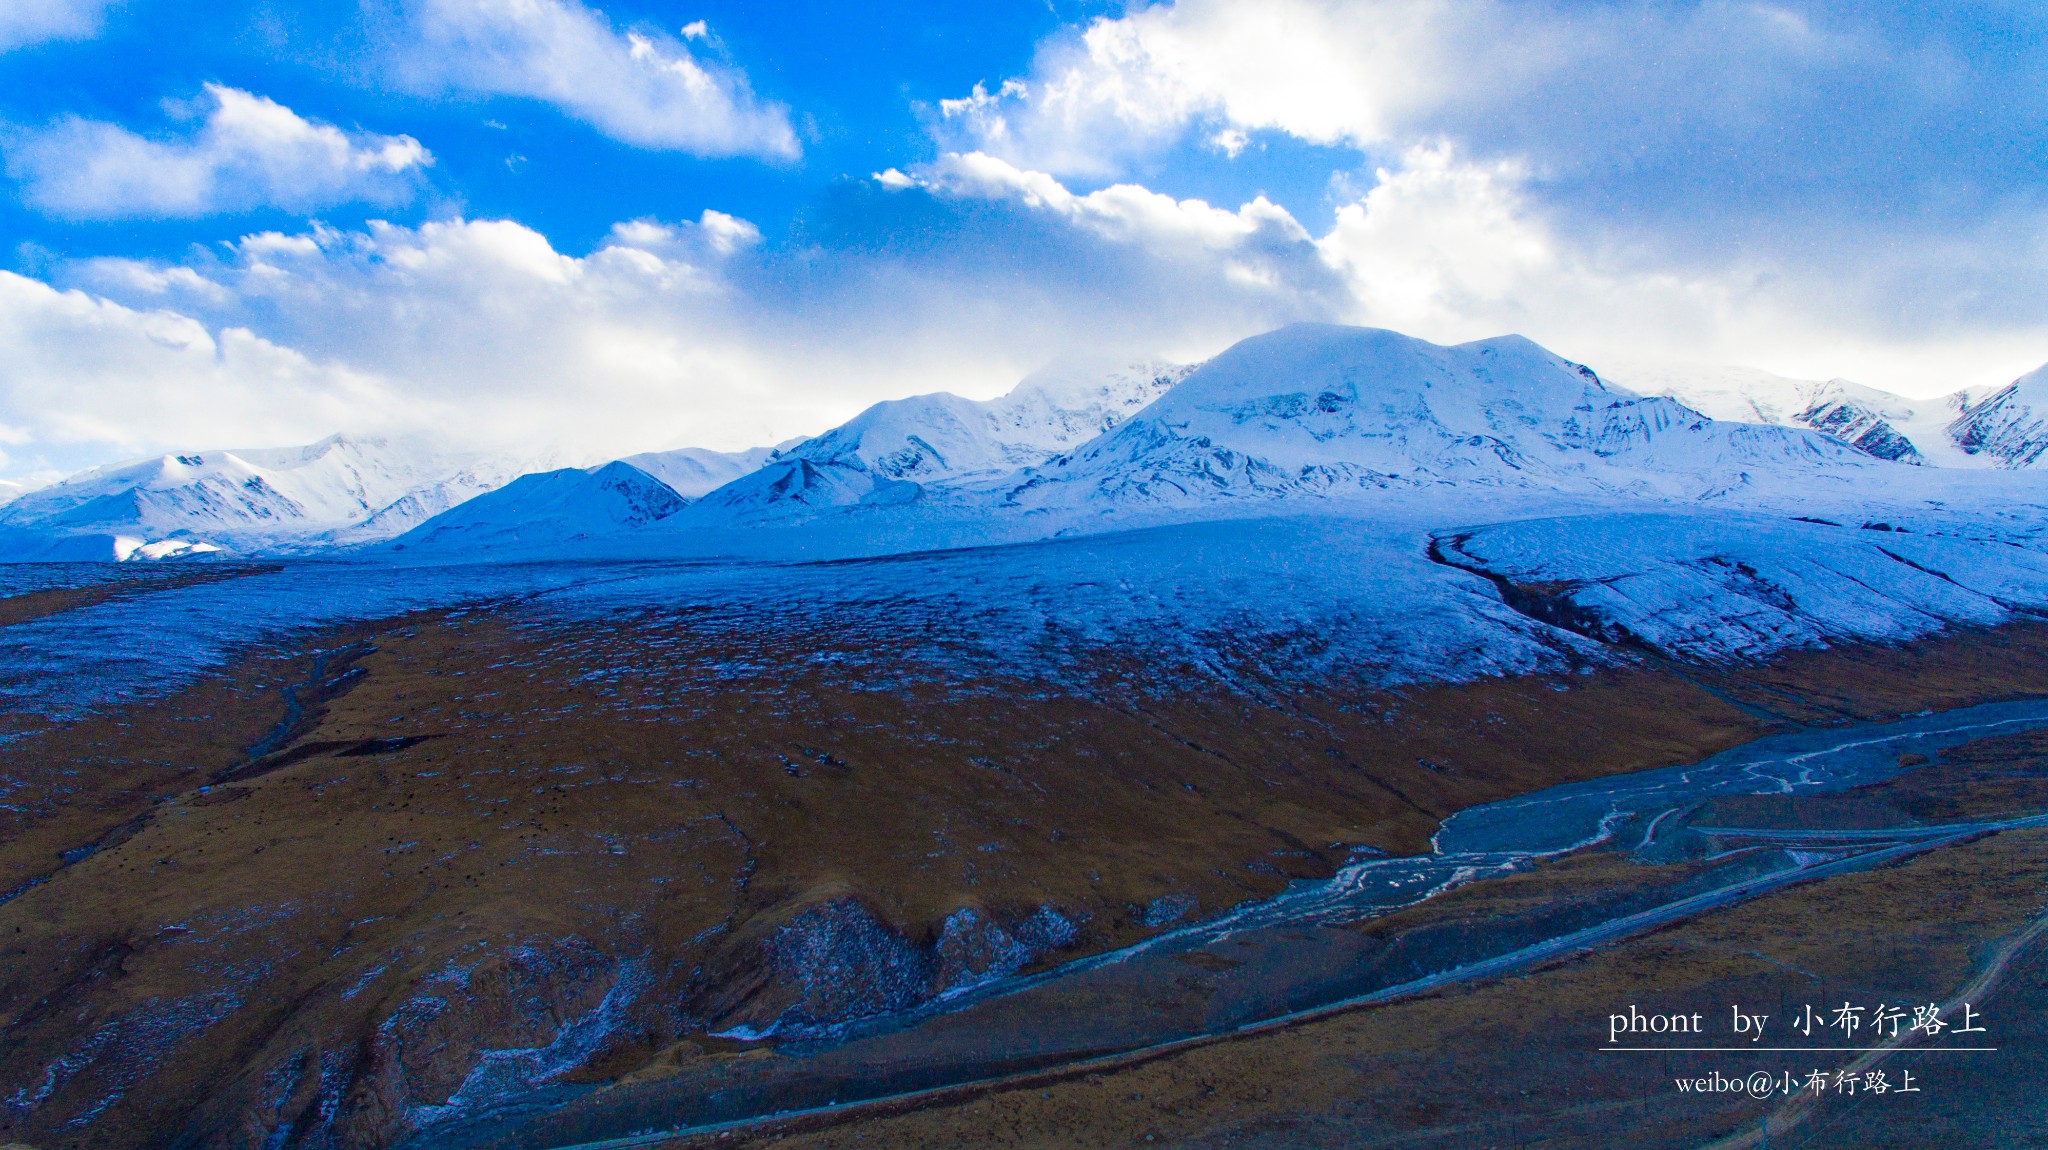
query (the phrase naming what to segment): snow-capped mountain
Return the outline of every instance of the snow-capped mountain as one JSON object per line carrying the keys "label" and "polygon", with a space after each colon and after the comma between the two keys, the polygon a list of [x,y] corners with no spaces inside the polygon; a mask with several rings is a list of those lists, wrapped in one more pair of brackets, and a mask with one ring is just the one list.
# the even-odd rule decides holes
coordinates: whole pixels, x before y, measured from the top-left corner
{"label": "snow-capped mountain", "polygon": [[318,541],[346,545],[377,542],[395,537],[438,515],[481,495],[495,490],[527,473],[531,465],[523,467],[509,460],[481,460],[465,466],[451,475],[420,484],[358,523],[323,534]]}
{"label": "snow-capped mountain", "polygon": [[1148,523],[1264,512],[1282,503],[1423,493],[1497,493],[1516,500],[1719,500],[1752,507],[1791,507],[1822,488],[1838,501],[1886,499],[1892,516],[1966,495],[1924,463],[2025,469],[2048,453],[2047,370],[1967,406],[1968,395],[1916,402],[1840,381],[1795,381],[1756,372],[1629,377],[1638,389],[1679,391],[1699,405],[1623,389],[1519,336],[1446,347],[1387,331],[1301,323],[1243,341],[1198,368],[1143,362],[1110,369],[1069,366],[1034,374],[998,400],[974,401],[943,393],[877,404],[832,431],[773,449],[728,454],[692,449],[638,455],[611,465],[516,476],[513,467],[395,451],[380,442],[337,437],[297,450],[185,454],[89,472],[0,506],[0,558],[157,556],[214,547],[247,553],[355,545],[403,536],[401,551],[541,550],[579,540],[643,540],[626,550],[651,554],[765,547],[812,553],[1011,541]]}
{"label": "snow-capped mountain", "polygon": [[1122,505],[1196,505],[1222,499],[1256,499],[1454,486],[1694,497],[1745,486],[1794,469],[1862,467],[1871,461],[1828,437],[1786,429],[1715,421],[1669,398],[1638,396],[1608,388],[1595,373],[1514,335],[1446,348],[1389,331],[1303,323],[1240,342],[1210,361],[1114,430],[1026,475],[1004,493],[1003,502],[1029,508],[1104,508]]}
{"label": "snow-capped mountain", "polygon": [[1997,466],[2014,469],[2035,467],[2048,451],[2048,365],[2026,375],[1965,409],[1947,428],[1948,434],[1961,451],[1975,458],[1993,462]]}
{"label": "snow-capped mountain", "polygon": [[431,519],[391,542],[392,550],[454,552],[494,547],[567,542],[642,529],[672,515],[688,501],[656,476],[626,461],[616,461],[589,469],[570,468],[526,475]]}
{"label": "snow-capped mountain", "polygon": [[1809,428],[1827,433],[1875,457],[1909,463],[1950,467],[1985,466],[1958,447],[1948,429],[1977,395],[1967,389],[1931,399],[1912,399],[1841,379],[1821,381],[1790,378],[1747,367],[1651,367],[1628,366],[1609,374],[1610,380],[1641,394],[1670,396],[1716,419]]}
{"label": "snow-capped mountain", "polygon": [[738,520],[781,518],[807,509],[913,500],[925,484],[1003,475],[1044,462],[1103,433],[1164,393],[1193,368],[1152,360],[1108,366],[1069,362],[1032,374],[1000,398],[980,402],[941,392],[875,404],[840,427],[777,452],[763,467],[710,493],[704,501]]}
{"label": "snow-capped mountain", "polygon": [[755,448],[737,452],[723,452],[697,448],[686,448],[628,456],[621,460],[660,480],[679,495],[694,499],[759,468],[779,451],[803,441],[799,439],[789,441],[774,448]]}
{"label": "snow-capped mountain", "polygon": [[303,447],[186,452],[94,469],[23,494],[0,507],[0,558],[149,558],[218,551],[305,550],[388,537],[531,468],[512,461],[457,455],[431,445],[337,435]]}

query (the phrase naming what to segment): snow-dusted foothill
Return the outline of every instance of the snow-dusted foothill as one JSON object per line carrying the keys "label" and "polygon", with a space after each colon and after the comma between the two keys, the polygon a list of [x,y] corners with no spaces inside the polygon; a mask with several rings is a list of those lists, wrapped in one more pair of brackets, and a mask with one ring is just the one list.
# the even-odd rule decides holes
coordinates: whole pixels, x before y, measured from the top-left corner
{"label": "snow-dusted foothill", "polygon": [[1996,521],[1929,513],[1905,531],[1895,522],[1814,522],[1762,511],[1457,492],[1321,504],[1312,515],[1286,504],[1269,513],[998,546],[827,562],[467,563],[404,566],[411,552],[344,563],[288,564],[279,571],[108,602],[0,629],[0,697],[16,708],[60,710],[167,689],[253,644],[317,624],[515,597],[566,622],[690,609],[741,629],[859,634],[874,638],[873,682],[892,683],[913,675],[1042,677],[1082,683],[1105,656],[1176,669],[1172,682],[1398,684],[1465,681],[1627,662],[1647,651],[1718,663],[1850,642],[1903,642],[1949,626],[1994,624],[2048,608],[2048,547],[2002,535]]}
{"label": "snow-dusted foothill", "polygon": [[2048,553],[1898,530],[1889,524],[1837,524],[1736,513],[1701,515],[1625,512],[1499,523],[1440,533],[1434,543],[1440,560],[1495,581],[1504,601],[1554,626],[1606,642],[1634,645],[1698,661],[1724,662],[1765,657],[1787,649],[1826,647],[1842,643],[1910,640],[1950,625],[1998,625],[2048,604]]}

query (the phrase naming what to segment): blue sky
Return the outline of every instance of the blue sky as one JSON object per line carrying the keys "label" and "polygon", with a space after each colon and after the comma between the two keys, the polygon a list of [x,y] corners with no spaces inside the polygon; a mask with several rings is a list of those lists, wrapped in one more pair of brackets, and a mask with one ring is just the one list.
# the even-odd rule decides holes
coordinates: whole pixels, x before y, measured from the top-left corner
{"label": "blue sky", "polygon": [[[692,153],[622,142],[553,102],[407,86],[393,73],[391,39],[403,37],[401,6],[237,1],[201,6],[130,0],[110,7],[97,37],[16,50],[0,58],[8,123],[20,130],[72,115],[127,125],[147,135],[176,129],[162,104],[196,97],[212,82],[268,97],[310,118],[376,132],[410,134],[430,147],[435,161],[418,195],[403,205],[333,204],[319,215],[338,226],[357,226],[370,217],[416,222],[456,212],[479,218],[514,217],[543,231],[567,250],[587,250],[620,218],[694,216],[707,207],[735,210],[778,230],[837,178],[927,159],[932,149],[915,109],[1027,67],[1036,40],[1101,6],[1069,5],[1063,14],[1043,0],[961,6],[615,2],[598,8],[616,28],[678,33],[700,19],[717,42],[704,56],[729,60],[763,98],[784,105],[805,153],[791,163]],[[304,217],[288,211],[258,210],[171,221],[131,217],[84,225],[45,216],[11,195],[0,207],[10,237],[69,255],[176,255],[181,248],[250,228],[293,227]]]}
{"label": "blue sky", "polygon": [[2000,381],[2048,358],[2048,15],[2037,6],[1472,0],[1183,0],[1153,5],[1021,0],[974,5],[658,3],[647,0],[224,0],[9,0],[0,18],[0,476],[27,479],[164,449],[305,442],[335,430],[435,438],[582,460],[690,443],[731,449],[823,428],[874,400],[939,388],[986,396],[1052,359],[1152,353],[1193,358],[1292,318],[1371,323],[1448,341],[1518,330],[1585,362],[1738,362],[1807,377],[1842,375],[1917,395]]}

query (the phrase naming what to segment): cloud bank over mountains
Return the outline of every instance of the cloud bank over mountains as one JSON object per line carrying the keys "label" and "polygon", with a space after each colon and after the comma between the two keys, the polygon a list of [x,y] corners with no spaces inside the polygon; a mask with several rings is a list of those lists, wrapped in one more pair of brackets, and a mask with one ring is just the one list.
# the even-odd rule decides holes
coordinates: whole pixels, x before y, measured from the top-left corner
{"label": "cloud bank over mountains", "polygon": [[[248,89],[209,82],[181,135],[76,116],[9,136],[7,163],[24,203],[55,218],[198,217],[262,207],[300,215],[181,250],[58,257],[0,281],[17,304],[0,327],[1,476],[183,445],[308,441],[333,431],[424,431],[482,444],[532,443],[590,459],[685,444],[734,449],[818,430],[879,399],[939,389],[988,396],[1072,350],[1201,358],[1244,336],[1297,319],[1372,324],[1449,342],[1517,331],[1580,360],[1669,358],[1753,364],[1798,377],[1846,376],[1911,395],[2006,380],[2048,357],[2048,220],[2038,156],[2007,143],[2048,136],[2041,111],[2012,93],[2047,77],[2042,16],[1989,4],[1943,22],[1901,5],[1840,12],[1809,5],[1178,1],[1053,31],[1022,69],[923,105],[924,149],[839,175],[808,173],[819,112],[788,103],[702,22],[671,29],[567,0],[414,0],[383,11],[371,72],[396,78],[414,101],[540,104],[625,151],[763,167],[816,186],[787,224],[759,223],[746,195],[681,212],[651,188],[646,213],[609,221],[596,243],[569,243],[535,220],[465,211],[449,154],[395,105],[370,128],[329,124]],[[369,205],[355,222],[303,218],[343,204]]]}

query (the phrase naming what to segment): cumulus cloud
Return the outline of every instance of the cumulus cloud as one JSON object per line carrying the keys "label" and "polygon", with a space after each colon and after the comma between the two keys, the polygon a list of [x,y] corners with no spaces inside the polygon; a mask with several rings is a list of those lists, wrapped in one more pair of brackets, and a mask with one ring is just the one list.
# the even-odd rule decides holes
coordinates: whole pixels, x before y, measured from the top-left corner
{"label": "cumulus cloud", "polygon": [[0,9],[0,52],[50,41],[87,39],[97,35],[114,0],[8,0]]}
{"label": "cumulus cloud", "polygon": [[1438,105],[1476,72],[1511,66],[1512,59],[1453,60],[1456,44],[1484,41],[1468,31],[1488,22],[1491,5],[1443,0],[1372,0],[1366,3],[1278,0],[1250,4],[1223,0],[1187,0],[1140,8],[1120,18],[1098,18],[1077,36],[1056,37],[1041,50],[1029,76],[1005,80],[994,93],[984,86],[939,106],[941,136],[1055,174],[1098,175],[1119,171],[1135,155],[1160,148],[1195,127],[1206,125],[1219,148],[1242,149],[1245,130],[1277,129],[1315,143],[1369,145],[1386,139],[1407,118]]}
{"label": "cumulus cloud", "polygon": [[[450,219],[410,228],[376,221],[359,231],[315,226],[303,232],[258,232],[183,265],[107,258],[74,266],[73,278],[93,291],[69,296],[190,332],[256,330],[266,347],[288,348],[305,365],[325,365],[375,384],[375,392],[303,410],[294,388],[234,400],[292,425],[302,441],[337,430],[401,429],[460,445],[555,452],[592,461],[642,449],[697,443],[737,447],[780,437],[846,405],[844,378],[802,358],[816,347],[776,342],[749,325],[750,306],[726,281],[723,262],[750,250],[751,223],[711,211],[696,222],[621,222],[595,250],[581,257],[558,251],[544,235],[512,221]],[[66,365],[54,358],[31,391],[64,395]],[[140,418],[122,432],[123,441],[157,434]],[[231,423],[237,415],[217,399],[197,405]],[[127,408],[99,406],[107,420],[124,421]],[[138,366],[131,387],[146,388],[149,370]],[[19,331],[0,335],[0,356],[9,341],[27,338]],[[0,420],[39,425],[0,409]],[[62,433],[76,438],[93,429],[67,426]],[[201,443],[224,439],[217,431],[197,437]]]}
{"label": "cumulus cloud", "polygon": [[1248,132],[1275,131],[1315,144],[1366,150],[1446,134],[1480,150],[1512,145],[1560,165],[1613,160],[1617,155],[1745,140],[1758,149],[1778,140],[1819,159],[1797,132],[1854,86],[1883,105],[1901,95],[1928,106],[1957,98],[1950,67],[1964,52],[1925,35],[1887,5],[1869,5],[1858,15],[1806,15],[1801,4],[1716,1],[1666,5],[1569,4],[1546,0],[1175,0],[1143,6],[1046,41],[1027,74],[940,104],[938,128],[953,139],[1054,174],[1116,171],[1135,154],[1198,131],[1224,151],[1242,150]]}
{"label": "cumulus cloud", "polygon": [[1040,49],[1030,73],[940,104],[937,127],[943,141],[979,148],[1056,174],[1099,175],[1122,170],[1134,158],[1163,148],[1194,131],[1230,155],[1242,151],[1253,131],[1278,131],[1315,144],[1370,148],[1412,131],[1447,104],[1465,100],[1475,88],[1523,89],[1535,75],[1570,65],[1569,35],[1540,20],[1509,30],[1514,9],[1498,0],[1261,0],[1184,0],[1139,7],[1120,18],[1100,17],[1077,34],[1053,37]]}
{"label": "cumulus cloud", "polygon": [[0,425],[18,468],[85,465],[175,446],[306,442],[339,425],[393,431],[424,418],[417,402],[361,373],[322,363],[235,326],[210,328],[187,315],[164,308],[130,308],[81,291],[60,291],[36,280],[0,271]]}
{"label": "cumulus cloud", "polygon": [[998,157],[1020,168],[1097,182],[1173,167],[1180,148],[1242,156],[1262,137],[1285,137],[1361,159],[1365,179],[1333,179],[1327,203],[1338,225],[1319,245],[1358,297],[1351,313],[1443,332],[1514,328],[1599,350],[1598,336],[1637,346],[1665,339],[1744,361],[1792,357],[1921,391],[1986,372],[1990,348],[2006,364],[2031,340],[2037,360],[2048,301],[2048,158],[2009,142],[2039,137],[2038,115],[2011,94],[2048,84],[2048,56],[2013,45],[2048,34],[2048,12],[1988,0],[1933,9],[1897,1],[1844,7],[1797,0],[1701,0],[1679,4],[1581,4],[1542,0],[1177,0],[1134,7],[1046,40],[1026,73],[983,85],[934,109],[931,130],[943,148]]}
{"label": "cumulus cloud", "polygon": [[7,173],[22,183],[24,200],[46,214],[73,219],[192,217],[266,207],[307,210],[353,201],[393,202],[411,195],[414,175],[433,160],[424,147],[410,136],[352,132],[307,119],[268,98],[210,83],[201,102],[172,111],[203,119],[183,137],[151,140],[116,124],[72,118],[18,136],[6,146]]}
{"label": "cumulus cloud", "polygon": [[1707,260],[1739,244],[1839,259],[1838,271],[1869,257],[1875,235],[1935,244],[1989,216],[2016,213],[2019,226],[2034,226],[2048,207],[2048,158],[2010,143],[2039,136],[2033,105],[2012,95],[2048,84],[2048,54],[2015,47],[2048,37],[2048,10],[1980,0],[1933,8],[1896,0],[1841,7],[1802,0],[1698,0],[1675,4],[1590,4],[1543,0],[1179,0],[1142,6],[1047,40],[1027,73],[940,104],[932,128],[944,148],[983,151],[1053,174],[1112,179],[1179,146],[1203,145],[1236,155],[1262,133],[1358,152],[1381,164],[1417,145],[1447,139],[1472,157],[1521,161],[1549,208],[1571,214],[1572,227],[1627,233],[1628,243],[1661,247],[1672,260]]}
{"label": "cumulus cloud", "polygon": [[99,259],[60,266],[73,292],[14,277],[0,330],[0,426],[27,429],[25,459],[55,440],[170,447],[315,438],[333,430],[413,430],[474,445],[545,450],[587,461],[684,444],[736,449],[823,429],[876,400],[938,389],[989,396],[1067,352],[1159,352],[1189,360],[1293,319],[1321,319],[1389,326],[1448,343],[1516,330],[1596,367],[1619,356],[1746,362],[1805,377],[1844,374],[1920,394],[2014,375],[2042,357],[2043,327],[1961,327],[1940,339],[1901,333],[1811,294],[1767,265],[1682,274],[1570,235],[1531,193],[1535,178],[1515,161],[1476,159],[1445,143],[1415,146],[1377,170],[1320,235],[1263,196],[1230,208],[1123,183],[1086,192],[986,153],[955,154],[837,186],[786,242],[765,242],[752,222],[714,210],[687,221],[623,220],[587,253],[564,252],[537,230],[505,219],[259,233],[173,261]]}
{"label": "cumulus cloud", "polygon": [[615,139],[636,146],[706,156],[750,156],[777,160],[797,158],[801,150],[786,107],[756,97],[742,68],[711,56],[714,43],[701,20],[685,27],[683,40],[651,30],[617,30],[602,13],[572,0],[414,0],[406,9],[398,50],[400,78],[414,88],[530,98],[547,102]]}
{"label": "cumulus cloud", "polygon": [[[1314,270],[1302,262],[1310,235],[1290,213],[1261,196],[1235,210],[1219,209],[1199,199],[1178,200],[1135,184],[1120,184],[1078,195],[1048,173],[1028,171],[985,153],[949,154],[923,169],[915,184],[953,199],[1007,200],[1049,214],[1095,236],[1143,251],[1149,259],[1183,262],[1214,256],[1213,268],[1232,280],[1273,287],[1315,278]],[[896,180],[878,176],[883,183],[913,182],[898,172]]]}
{"label": "cumulus cloud", "polygon": [[1530,193],[1531,177],[1519,162],[1471,160],[1442,143],[1411,147],[1396,164],[1378,170],[1369,192],[1338,209],[1331,229],[1314,242],[1322,257],[1343,276],[1349,297],[1343,318],[1451,343],[1517,331],[1581,361],[1745,363],[1804,378],[1846,376],[1909,394],[1934,394],[1965,386],[2007,381],[2048,355],[2048,323],[1961,316],[1939,332],[1903,327],[1895,313],[1764,258],[1734,259],[1710,268],[1677,268],[1563,229]]}
{"label": "cumulus cloud", "polygon": [[[877,400],[933,389],[992,396],[1061,353],[1128,350],[1195,356],[1290,319],[1329,317],[1339,283],[1309,236],[1286,212],[1263,200],[1229,210],[1127,186],[1084,194],[985,156],[949,157],[893,182],[852,181],[808,218],[812,228],[789,245],[765,245],[752,222],[716,210],[682,221],[622,221],[587,254],[564,253],[539,232],[507,219],[257,233],[174,262],[102,258],[63,266],[70,294],[27,282],[74,308],[122,316],[129,327],[161,326],[195,348],[238,331],[297,364],[295,380],[332,370],[359,384],[348,403],[305,405],[297,384],[199,397],[167,448],[247,437],[192,430],[210,415],[226,428],[257,417],[317,434],[397,426],[478,446],[537,448],[587,460],[687,444],[737,449],[823,429]],[[92,401],[92,421],[62,425],[0,405],[0,420],[49,436],[126,444],[170,436],[129,404]],[[61,356],[42,354],[17,390],[59,408],[72,389]],[[52,349],[71,337],[44,310],[0,333],[0,361],[16,341]],[[188,373],[199,353],[133,361],[127,386],[147,391],[153,372]]]}

